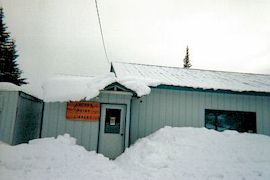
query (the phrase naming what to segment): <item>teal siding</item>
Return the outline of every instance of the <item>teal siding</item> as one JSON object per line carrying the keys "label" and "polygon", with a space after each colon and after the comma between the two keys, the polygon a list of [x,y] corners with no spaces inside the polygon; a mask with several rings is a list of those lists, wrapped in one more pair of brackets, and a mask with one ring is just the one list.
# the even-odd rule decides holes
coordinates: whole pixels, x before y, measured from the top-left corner
{"label": "teal siding", "polygon": [[[75,121],[66,119],[66,112],[67,102],[53,102],[51,103],[45,103],[43,119],[42,137],[57,137],[58,135],[62,135],[66,133],[70,134],[73,138],[74,136],[77,140],[77,144],[84,146],[88,150],[92,150],[96,151],[98,146],[99,125],[99,121]],[[90,100],[90,101],[94,101],[106,104],[124,104],[127,106],[126,123],[126,133],[127,137],[125,137],[125,145],[127,148],[129,141],[129,129],[130,123],[129,125],[130,113],[130,104],[131,94],[129,93],[118,92],[102,91],[98,97]]]}
{"label": "teal siding", "polygon": [[19,91],[0,91],[0,140],[9,144],[15,145],[20,143],[27,142],[32,139],[39,138],[40,134],[40,129],[42,113],[42,108],[43,104],[41,100],[38,99]]}
{"label": "teal siding", "polygon": [[16,91],[1,91],[0,94],[0,140],[9,144],[12,144],[16,116],[17,107],[18,97],[18,92]]}
{"label": "teal siding", "polygon": [[41,121],[42,117],[43,102],[40,100],[33,97],[22,92],[19,92],[19,97],[17,106],[16,121],[14,129],[14,135],[12,144],[16,145],[14,144],[26,143],[30,140],[39,138],[40,136]]}
{"label": "teal siding", "polygon": [[261,134],[270,135],[270,96],[263,96],[222,93],[183,90],[163,89],[153,88],[149,95],[139,98],[133,98],[132,101],[130,143],[134,143],[139,138],[146,136],[160,128],[167,125],[181,127],[187,126],[196,127],[204,127],[204,117],[205,109],[213,109],[243,111],[247,111],[256,112],[257,132]]}
{"label": "teal siding", "polygon": [[66,119],[66,111],[67,103],[65,102],[56,102],[54,103],[45,103],[44,109],[43,120],[42,133],[42,137],[57,137],[58,135],[62,135],[66,133],[70,134],[71,136],[76,138],[78,144],[83,145],[86,149],[91,150],[96,150],[97,141],[98,127],[99,126],[98,121],[74,121]]}

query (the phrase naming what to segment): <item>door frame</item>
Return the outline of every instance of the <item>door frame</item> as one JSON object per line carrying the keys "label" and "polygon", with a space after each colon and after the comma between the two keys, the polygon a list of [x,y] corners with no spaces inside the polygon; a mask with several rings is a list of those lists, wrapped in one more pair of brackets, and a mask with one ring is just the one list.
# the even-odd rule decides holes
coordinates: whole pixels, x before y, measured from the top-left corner
{"label": "door frame", "polygon": [[100,110],[101,114],[99,120],[98,133],[97,148],[97,153],[99,153],[100,136],[101,123],[102,117],[102,105],[120,105],[125,106],[125,118],[123,119],[124,123],[123,121],[124,126],[123,129],[124,127],[123,144],[123,153],[126,148],[126,142],[125,144],[126,136],[126,128],[127,112],[127,106],[128,108],[127,104],[119,103],[100,103]]}

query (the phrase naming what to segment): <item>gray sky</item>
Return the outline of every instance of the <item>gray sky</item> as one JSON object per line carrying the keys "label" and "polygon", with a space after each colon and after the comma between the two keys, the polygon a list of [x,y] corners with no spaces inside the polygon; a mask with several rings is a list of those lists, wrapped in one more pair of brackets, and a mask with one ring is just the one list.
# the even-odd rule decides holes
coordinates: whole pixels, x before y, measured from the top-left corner
{"label": "gray sky", "polygon": [[[182,67],[186,46],[189,45],[192,68],[261,73],[270,73],[270,0],[264,0],[131,0],[98,0],[100,12],[109,59],[113,61],[119,61]],[[13,38],[15,38],[19,55],[18,61],[25,77],[31,82],[30,87],[37,96],[41,94],[40,86],[45,79],[55,74],[97,75],[109,71],[109,65],[105,58],[100,35],[94,0],[0,0],[6,17],[5,21],[8,26]]]}

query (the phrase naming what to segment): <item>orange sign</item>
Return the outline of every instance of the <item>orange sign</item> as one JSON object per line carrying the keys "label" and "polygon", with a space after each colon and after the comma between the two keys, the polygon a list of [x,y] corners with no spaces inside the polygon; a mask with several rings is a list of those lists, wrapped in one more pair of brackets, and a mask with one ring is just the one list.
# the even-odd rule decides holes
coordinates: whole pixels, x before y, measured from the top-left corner
{"label": "orange sign", "polygon": [[83,120],[98,121],[100,117],[100,103],[96,102],[84,102],[70,101],[72,102],[68,102],[67,106],[66,117],[67,119],[78,120]]}

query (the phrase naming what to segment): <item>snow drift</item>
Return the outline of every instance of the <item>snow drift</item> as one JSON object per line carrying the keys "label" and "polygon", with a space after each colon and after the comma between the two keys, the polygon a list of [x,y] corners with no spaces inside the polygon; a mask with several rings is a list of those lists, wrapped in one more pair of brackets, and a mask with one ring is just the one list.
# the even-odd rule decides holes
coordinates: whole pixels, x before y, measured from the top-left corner
{"label": "snow drift", "polygon": [[225,131],[221,133],[216,131],[203,128],[178,128],[166,127],[145,138],[139,140],[121,156],[115,162],[128,173],[135,176],[139,172],[142,179],[153,179],[158,180],[171,179],[169,180],[178,179],[226,179],[230,180],[243,179],[247,180],[262,179],[270,179],[270,137],[261,135],[244,133],[241,134],[235,131]]}
{"label": "snow drift", "polygon": [[99,180],[111,179],[127,179],[128,177],[120,168],[107,158],[102,155],[87,151],[82,147],[75,144],[75,139],[66,134],[66,135],[55,138],[47,138],[30,141],[29,144],[21,144],[13,147],[5,144],[0,144],[0,179],[3,180],[65,180],[82,180],[95,179]]}
{"label": "snow drift", "polygon": [[12,146],[0,143],[0,179],[10,179],[8,180],[27,179],[43,180],[52,179],[67,179],[71,180],[96,179],[101,180],[106,179],[139,179],[143,180],[186,179],[228,179],[226,180],[239,179],[251,180],[258,179],[270,180],[270,137],[262,135],[242,133],[242,134],[233,131],[217,132],[213,130],[208,130],[204,128],[178,128],[166,127],[149,136],[141,139],[123,153],[117,160],[112,161],[105,157],[94,152],[88,152],[83,147],[76,145],[75,140],[67,135],[50,138],[39,139],[31,141],[27,144]]}

